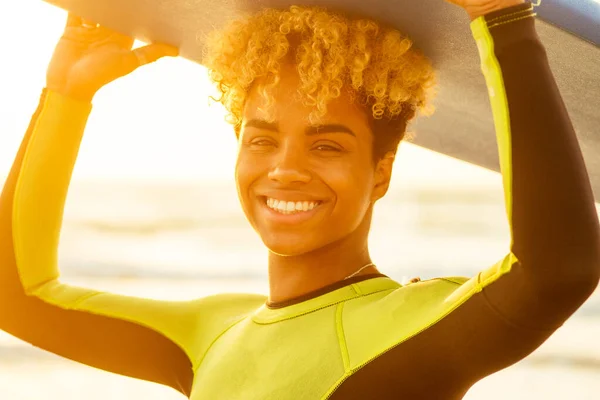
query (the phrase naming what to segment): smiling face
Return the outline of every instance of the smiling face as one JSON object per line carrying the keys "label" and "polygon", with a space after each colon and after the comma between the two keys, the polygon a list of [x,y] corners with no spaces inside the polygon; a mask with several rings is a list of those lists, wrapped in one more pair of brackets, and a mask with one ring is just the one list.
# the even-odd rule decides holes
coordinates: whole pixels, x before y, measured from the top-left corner
{"label": "smiling face", "polygon": [[296,95],[299,79],[293,68],[288,66],[281,71],[281,79],[274,93],[275,104],[272,110],[274,121],[267,123],[267,117],[261,109],[265,101],[256,89],[250,92],[245,105],[239,139],[239,148],[236,166],[236,182],[241,203],[246,216],[265,244],[273,253],[289,256],[305,254],[356,235],[367,236],[370,220],[370,209],[374,201],[385,195],[391,174],[392,158],[387,158],[374,165],[372,157],[373,138],[366,113],[346,97],[342,96],[328,104],[327,113],[316,126],[307,119],[313,108],[301,104]]}

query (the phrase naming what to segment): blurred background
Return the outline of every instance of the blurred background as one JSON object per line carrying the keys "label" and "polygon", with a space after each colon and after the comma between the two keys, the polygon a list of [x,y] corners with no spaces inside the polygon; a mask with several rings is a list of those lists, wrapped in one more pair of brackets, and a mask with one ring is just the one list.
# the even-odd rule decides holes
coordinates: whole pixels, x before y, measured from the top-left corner
{"label": "blurred background", "polygon": [[[236,142],[220,105],[209,105],[208,96],[212,92],[204,68],[183,59],[166,59],[143,68],[103,89],[96,97],[69,194],[59,254],[64,281],[119,293],[162,299],[190,299],[221,292],[267,293],[266,250],[247,222],[239,206],[233,178]],[[471,276],[501,259],[508,250],[509,238],[500,175],[404,143],[396,163],[393,183],[388,195],[376,208],[371,239],[371,256],[382,272],[397,280],[419,276],[423,279],[452,275]],[[600,298],[598,291],[560,330],[529,358],[476,384],[465,399],[597,399],[600,392]],[[4,181],[45,82],[45,69],[66,20],[66,13],[39,0],[11,1],[0,5],[0,182]],[[56,357],[0,332],[0,400],[67,399],[183,399],[175,390],[101,371]]]}

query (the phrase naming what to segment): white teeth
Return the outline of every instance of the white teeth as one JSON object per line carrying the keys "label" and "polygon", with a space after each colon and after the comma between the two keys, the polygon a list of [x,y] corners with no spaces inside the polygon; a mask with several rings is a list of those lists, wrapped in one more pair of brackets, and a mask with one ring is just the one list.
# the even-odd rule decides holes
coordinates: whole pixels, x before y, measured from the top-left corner
{"label": "white teeth", "polygon": [[282,201],[279,201],[277,206],[275,208],[282,212],[287,210],[286,206],[286,202]]}
{"label": "white teeth", "polygon": [[315,207],[321,203],[318,201],[299,201],[295,202],[279,200],[271,198],[267,198],[266,203],[268,207],[277,211],[284,214],[289,214],[293,213],[309,211],[315,208]]}

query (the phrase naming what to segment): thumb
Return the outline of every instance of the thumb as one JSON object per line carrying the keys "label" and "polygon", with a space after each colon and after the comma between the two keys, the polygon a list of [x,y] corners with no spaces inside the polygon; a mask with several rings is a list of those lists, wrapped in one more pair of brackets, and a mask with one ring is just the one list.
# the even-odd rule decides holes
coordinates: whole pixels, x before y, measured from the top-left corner
{"label": "thumb", "polygon": [[179,51],[176,47],[165,44],[159,43],[154,43],[141,47],[137,48],[132,51],[132,57],[134,57],[137,67],[145,65],[156,61],[161,58],[168,56],[175,57],[179,55]]}

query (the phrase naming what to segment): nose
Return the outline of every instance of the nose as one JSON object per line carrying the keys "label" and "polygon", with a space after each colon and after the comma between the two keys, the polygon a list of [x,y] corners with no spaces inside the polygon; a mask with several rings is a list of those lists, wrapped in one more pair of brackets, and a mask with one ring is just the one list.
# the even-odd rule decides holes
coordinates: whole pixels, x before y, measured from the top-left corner
{"label": "nose", "polygon": [[272,168],[268,174],[268,178],[281,184],[286,185],[297,183],[306,183],[310,181],[311,175],[306,166],[306,158],[303,153],[303,149],[299,146],[291,146],[282,146],[276,161]]}

